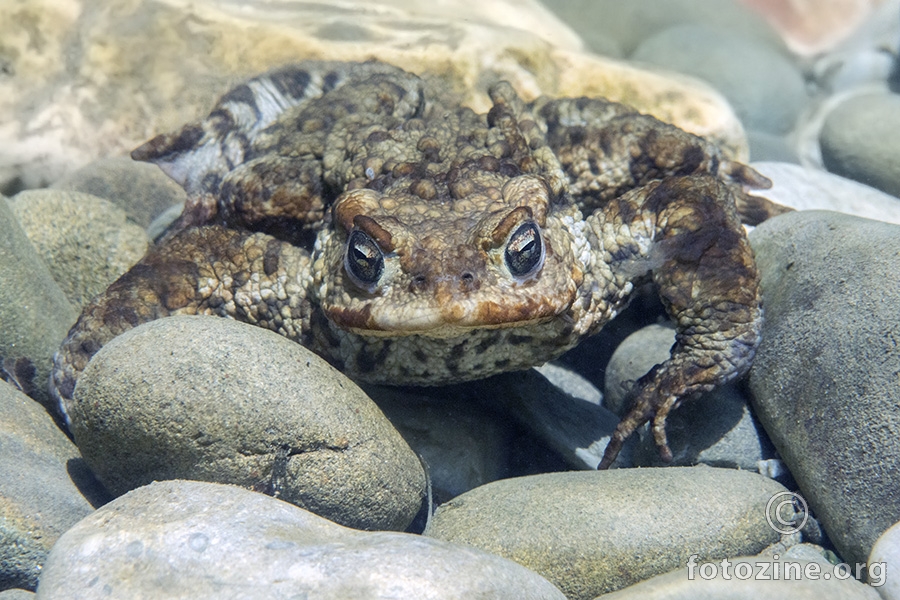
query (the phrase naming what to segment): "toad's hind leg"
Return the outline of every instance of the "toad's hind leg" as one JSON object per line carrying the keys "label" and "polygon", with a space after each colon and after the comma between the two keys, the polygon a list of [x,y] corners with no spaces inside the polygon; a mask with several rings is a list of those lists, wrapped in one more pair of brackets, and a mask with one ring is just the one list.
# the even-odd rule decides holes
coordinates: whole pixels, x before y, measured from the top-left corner
{"label": "toad's hind leg", "polygon": [[270,329],[302,343],[309,329],[310,307],[306,294],[310,258],[307,252],[265,234],[230,230],[215,225],[186,230],[162,245],[154,248],[139,262],[87,306],[54,357],[50,388],[66,421],[73,399],[77,379],[95,353],[116,336],[143,323],[172,315],[203,314],[229,317]]}
{"label": "toad's hind leg", "polygon": [[608,267],[615,278],[634,278],[650,271],[666,309],[676,323],[677,336],[669,359],[655,366],[635,383],[630,411],[621,419],[598,468],[606,468],[614,461],[625,439],[644,423],[652,419],[652,431],[662,458],[671,459],[665,432],[666,416],[685,399],[710,390],[743,375],[749,368],[758,344],[762,317],[759,277],[750,247],[740,223],[729,187],[711,176],[669,177],[623,195],[587,219],[598,240]]}

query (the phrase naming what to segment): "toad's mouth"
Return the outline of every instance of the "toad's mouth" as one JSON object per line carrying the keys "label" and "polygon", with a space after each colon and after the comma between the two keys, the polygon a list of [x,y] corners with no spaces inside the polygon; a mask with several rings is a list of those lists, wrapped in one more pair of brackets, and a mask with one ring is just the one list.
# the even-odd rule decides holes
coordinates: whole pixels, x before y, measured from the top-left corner
{"label": "toad's mouth", "polygon": [[388,310],[375,304],[365,304],[357,308],[341,307],[334,306],[325,308],[325,314],[332,323],[342,329],[361,335],[381,337],[416,335],[439,338],[456,337],[477,329],[504,329],[534,325],[552,320],[562,315],[569,306],[569,302],[552,302],[538,298],[517,298],[515,302],[506,303],[489,301],[481,301],[476,303],[454,302],[439,306],[401,306]]}

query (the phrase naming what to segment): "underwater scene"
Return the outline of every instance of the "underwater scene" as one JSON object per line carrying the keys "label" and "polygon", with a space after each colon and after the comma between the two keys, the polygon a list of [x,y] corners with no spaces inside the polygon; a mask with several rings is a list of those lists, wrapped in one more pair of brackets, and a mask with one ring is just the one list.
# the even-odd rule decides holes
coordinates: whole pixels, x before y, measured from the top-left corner
{"label": "underwater scene", "polygon": [[900,599],[900,0],[58,0],[4,0],[0,2],[0,599],[470,599]]}

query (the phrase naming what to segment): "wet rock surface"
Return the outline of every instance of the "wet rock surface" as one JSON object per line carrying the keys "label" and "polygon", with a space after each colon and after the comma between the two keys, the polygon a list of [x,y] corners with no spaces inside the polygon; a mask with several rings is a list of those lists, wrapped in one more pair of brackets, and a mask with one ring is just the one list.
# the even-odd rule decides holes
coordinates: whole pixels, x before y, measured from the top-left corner
{"label": "wet rock surface", "polygon": [[50,190],[27,190],[20,193],[10,200],[10,206],[29,239],[72,305],[81,308],[141,259],[149,247],[148,237],[138,225],[128,219],[124,212],[108,201],[85,193]]}
{"label": "wet rock surface", "polygon": [[779,539],[777,534],[766,524],[765,507],[770,497],[784,488],[768,478],[736,470],[698,467],[691,468],[623,469],[601,472],[546,474],[494,482],[462,495],[438,508],[429,536],[473,546],[511,559],[539,573],[558,586],[571,599],[589,599],[685,564],[691,554],[697,553],[706,560],[757,552]]}
{"label": "wet rock surface", "polygon": [[[668,423],[667,436],[673,455],[672,465],[691,465],[700,464],[757,471],[759,462],[774,458],[774,450],[765,433],[751,413],[746,396],[738,385],[730,384],[684,403],[682,407],[673,413]],[[626,408],[626,392],[634,382],[656,364],[666,359],[675,339],[675,328],[659,325],[650,325],[632,334],[618,346],[607,367],[605,404],[620,415]],[[648,428],[642,428],[634,455],[634,466],[665,466]]]}
{"label": "wet rock surface", "polygon": [[5,363],[4,368],[20,359],[28,360],[22,367],[27,373],[21,382],[24,389],[47,406],[51,404],[46,386],[49,376],[51,359],[71,326],[75,322],[77,314],[28,239],[5,198],[0,195],[0,279],[3,283],[0,287],[0,354]]}
{"label": "wet rock surface", "polygon": [[270,493],[342,524],[363,529],[405,529],[419,509],[426,484],[420,461],[371,400],[357,386],[310,351],[274,333],[230,320],[205,316],[177,316],[150,322],[116,338],[94,357],[79,380],[70,412],[72,432],[87,463],[115,496],[155,480],[184,478],[230,483]]}
{"label": "wet rock surface", "polygon": [[0,541],[0,588],[35,588],[44,560],[58,537],[81,519],[93,512],[93,504],[105,499],[73,443],[60,431],[43,407],[5,382],[0,381]]}
{"label": "wet rock surface", "polygon": [[45,567],[38,593],[38,599],[85,598],[244,598],[248,597],[341,599],[390,598],[433,598],[564,599],[562,593],[541,577],[511,561],[471,548],[416,535],[384,532],[360,532],[340,526],[284,502],[232,486],[186,481],[168,481],[141,487],[112,502],[71,528],[55,547]]}
{"label": "wet rock surface", "polygon": [[750,237],[761,269],[766,311],[763,339],[748,380],[756,413],[795,478],[803,494],[841,555],[849,562],[864,562],[877,537],[900,518],[897,470],[891,467],[900,461],[900,444],[895,433],[900,426],[897,404],[897,384],[900,371],[900,312],[900,290],[895,283],[900,275],[900,229],[895,225],[823,211],[808,211],[785,215],[759,226]]}
{"label": "wet rock surface", "polygon": [[108,200],[124,210],[128,217],[142,227],[148,227],[153,220],[173,205],[182,205],[187,197],[183,189],[154,165],[133,161],[129,157],[123,156],[96,160],[70,173],[53,183],[52,188],[80,192]]}
{"label": "wet rock surface", "polygon": [[[486,108],[488,84],[508,78],[522,95],[607,95],[722,142],[730,155],[747,158],[747,136],[756,167],[776,184],[761,194],[799,210],[826,208],[884,221],[900,221],[891,130],[896,100],[887,81],[900,37],[900,0],[795,2],[786,14],[772,15],[776,3],[699,0],[505,2],[374,2],[277,4],[256,2],[111,2],[101,7],[78,0],[25,0],[0,5],[0,190],[8,194],[45,185],[108,199],[93,221],[107,227],[122,214],[158,235],[185,196],[157,170],[124,158],[133,147],[202,113],[235,81],[297,58],[360,60],[375,57],[414,71],[448,77],[449,90],[477,109]],[[465,512],[485,548],[504,539],[528,548],[527,563],[555,580],[571,597],[587,597],[648,578],[607,597],[738,597],[895,598],[891,584],[867,587],[853,580],[768,582],[687,579],[686,557],[774,562],[771,550],[755,556],[775,532],[765,529],[764,495],[783,489],[772,481],[747,496],[704,475],[725,469],[620,469],[622,474],[545,474],[595,466],[615,421],[615,396],[641,369],[620,370],[622,354],[648,365],[665,355],[668,339],[635,338],[604,371],[617,342],[662,314],[651,310],[645,318],[609,324],[594,349],[580,348],[564,364],[576,372],[508,374],[493,381],[378,397],[393,426],[344,380],[323,371],[301,385],[298,373],[270,358],[303,350],[279,348],[249,369],[248,348],[269,348],[268,342],[224,333],[213,323],[193,340],[167,338],[111,356],[94,378],[106,419],[131,418],[114,433],[92,425],[79,435],[85,451],[120,494],[155,477],[206,477],[276,494],[358,527],[404,527],[423,503],[426,475],[414,452],[427,464],[440,520]],[[896,488],[897,321],[897,231],[887,225],[823,213],[780,217],[753,233],[767,294],[765,340],[750,378],[751,410],[736,392],[689,401],[670,415],[669,437],[680,465],[700,462],[752,470],[754,461],[809,501],[826,535],[807,526],[803,536],[834,547],[839,561],[894,564],[897,555],[891,527],[900,517]],[[562,597],[545,580],[515,565],[420,537],[346,532],[263,494],[209,484],[169,483],[144,487],[117,502],[75,531],[44,571],[40,598],[125,592],[125,596],[241,597],[249,577],[275,598],[282,578],[326,598],[374,597]],[[80,456],[36,406],[0,385],[0,398],[14,398],[12,416],[0,415],[0,532],[4,586],[33,586],[53,539],[105,500]],[[71,269],[49,270],[4,201],[0,200],[0,349],[5,375],[43,403],[50,357],[77,316],[61,290]],[[672,60],[685,31],[707,32],[702,59],[671,67],[693,74],[716,65],[704,84],[636,63],[635,49],[665,42],[657,55]],[[617,466],[662,465],[646,436]],[[798,533],[779,542],[779,557],[827,567],[820,556],[794,555]],[[168,589],[130,575],[144,568],[165,578],[175,573],[181,587]],[[561,478],[533,488],[503,479],[532,473]],[[726,459],[711,452],[739,429],[751,445],[726,445]],[[564,478],[619,476],[597,489]],[[65,212],[52,208],[34,214],[45,230]],[[842,43],[842,32],[872,10],[877,14]],[[745,61],[736,49],[748,45],[771,61]],[[95,554],[89,539],[110,540],[110,555]],[[429,516],[422,510],[408,531],[426,530]],[[802,38],[804,25],[817,25],[820,38]],[[170,558],[188,559],[184,571],[171,571]],[[7,590],[1,598],[34,597],[26,591]],[[298,384],[293,398],[285,398],[284,380]],[[711,30],[732,39],[710,46]],[[173,516],[162,538],[152,528]],[[727,535],[703,528],[732,523]],[[285,521],[307,532],[283,534]],[[765,437],[772,438],[780,456],[766,450]],[[162,517],[141,521],[150,506]],[[311,439],[313,451],[291,454]],[[753,81],[752,93],[733,92]],[[759,477],[731,470],[731,477]]]}

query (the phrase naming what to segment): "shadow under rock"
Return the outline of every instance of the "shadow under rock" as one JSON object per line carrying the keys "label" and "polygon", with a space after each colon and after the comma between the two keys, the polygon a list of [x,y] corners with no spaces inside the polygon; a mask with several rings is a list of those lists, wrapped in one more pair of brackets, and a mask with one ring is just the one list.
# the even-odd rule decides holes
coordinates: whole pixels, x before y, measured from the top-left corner
{"label": "shadow under rock", "polygon": [[101,482],[95,476],[83,458],[79,458],[68,459],[66,466],[67,471],[71,480],[81,493],[84,498],[96,509],[113,500],[114,496],[108,492]]}

